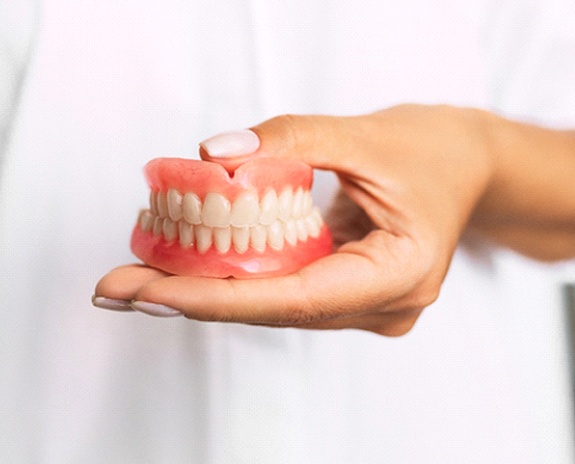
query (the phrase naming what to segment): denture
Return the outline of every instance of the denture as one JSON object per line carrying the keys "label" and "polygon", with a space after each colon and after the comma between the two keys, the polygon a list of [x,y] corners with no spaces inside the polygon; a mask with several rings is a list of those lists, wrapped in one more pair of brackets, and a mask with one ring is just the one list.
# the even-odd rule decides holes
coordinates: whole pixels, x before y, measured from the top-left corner
{"label": "denture", "polygon": [[150,190],[150,208],[141,211],[131,239],[131,248],[134,254],[147,264],[173,274],[225,278],[229,277],[242,278],[277,276],[291,273],[333,251],[331,235],[321,216],[318,208],[314,207],[311,192],[313,170],[306,163],[265,158],[252,159],[230,174],[218,163],[177,158],[160,158],[149,161],[144,170]]}

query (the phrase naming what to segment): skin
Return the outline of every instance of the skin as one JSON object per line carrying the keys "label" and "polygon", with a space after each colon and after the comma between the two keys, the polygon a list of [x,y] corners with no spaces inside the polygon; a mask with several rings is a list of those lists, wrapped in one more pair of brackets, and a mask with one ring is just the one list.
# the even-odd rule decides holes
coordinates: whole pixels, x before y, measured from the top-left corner
{"label": "skin", "polygon": [[[129,265],[115,269],[101,279],[96,288],[96,296],[129,302],[149,302],[175,309],[189,319],[315,329],[357,328],[389,336],[403,335],[411,329],[424,308],[436,300],[456,248],[464,232],[485,238],[539,260],[551,261],[575,257],[575,131],[556,131],[512,121],[481,110],[443,106],[402,105],[367,115],[352,117],[307,116],[279,116],[253,128],[262,142],[257,152],[237,158],[217,159],[230,171],[253,156],[270,156],[302,160],[314,167],[336,172],[342,187],[327,218],[338,246],[336,252],[286,277],[250,280],[216,279],[174,276],[140,265]],[[210,159],[209,154],[201,150],[203,159]]]}

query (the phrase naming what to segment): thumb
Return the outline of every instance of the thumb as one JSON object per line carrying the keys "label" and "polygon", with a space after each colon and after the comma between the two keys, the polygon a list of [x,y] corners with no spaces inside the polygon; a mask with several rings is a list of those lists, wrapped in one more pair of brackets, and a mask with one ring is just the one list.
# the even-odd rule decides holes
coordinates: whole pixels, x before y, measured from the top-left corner
{"label": "thumb", "polygon": [[238,166],[255,157],[270,157],[303,161],[315,168],[335,171],[341,173],[348,172],[352,167],[351,153],[353,155],[354,124],[357,118],[307,115],[283,115],[268,120],[250,129],[222,133],[200,142],[200,155],[202,159],[216,162],[224,166],[229,172],[233,172]]}

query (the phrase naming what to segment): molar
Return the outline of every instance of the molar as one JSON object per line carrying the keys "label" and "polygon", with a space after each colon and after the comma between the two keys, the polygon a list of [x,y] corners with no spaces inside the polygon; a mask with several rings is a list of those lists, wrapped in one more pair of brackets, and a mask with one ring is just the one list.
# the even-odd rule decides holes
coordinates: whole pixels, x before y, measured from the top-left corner
{"label": "molar", "polygon": [[231,209],[229,200],[219,193],[210,192],[206,196],[204,200],[201,212],[201,218],[203,225],[211,227],[227,227],[230,225],[231,215]]}
{"label": "molar", "polygon": [[151,189],[149,199],[150,204],[150,208],[151,214],[155,216],[158,215],[157,202],[157,194],[158,193]]}
{"label": "molar", "polygon": [[155,216],[150,210],[144,210],[140,212],[139,220],[138,220],[141,228],[144,232],[148,232],[152,230],[154,224]]}

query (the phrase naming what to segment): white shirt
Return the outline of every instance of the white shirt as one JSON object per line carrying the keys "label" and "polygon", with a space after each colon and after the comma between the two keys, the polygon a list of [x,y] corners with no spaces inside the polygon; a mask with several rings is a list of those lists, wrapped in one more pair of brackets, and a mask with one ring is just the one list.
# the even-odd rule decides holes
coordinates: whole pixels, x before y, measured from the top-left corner
{"label": "white shirt", "polygon": [[[130,231],[148,196],[141,170],[147,160],[159,156],[196,156],[198,141],[223,130],[244,128],[281,113],[358,114],[404,102],[445,103],[485,107],[559,126],[572,127],[575,107],[573,44],[568,2],[466,2],[454,0],[395,2],[361,0],[334,2],[241,0],[117,2],[45,0],[26,78],[13,118],[0,179],[0,301],[4,333],[2,343],[1,424],[6,462],[73,463],[364,463],[568,463],[573,457],[567,350],[557,280],[565,268],[545,267],[504,251],[460,249],[437,303],[426,310],[411,334],[396,340],[361,332],[311,332],[157,319],[138,314],[119,314],[90,307],[95,282],[112,267],[134,260],[128,246]],[[315,199],[325,206],[333,189],[334,177],[319,173]]]}

